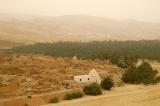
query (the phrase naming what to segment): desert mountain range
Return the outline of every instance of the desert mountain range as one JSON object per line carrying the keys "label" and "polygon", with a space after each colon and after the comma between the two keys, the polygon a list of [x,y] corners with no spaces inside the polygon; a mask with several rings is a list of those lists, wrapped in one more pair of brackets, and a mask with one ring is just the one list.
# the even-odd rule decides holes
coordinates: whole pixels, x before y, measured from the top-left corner
{"label": "desert mountain range", "polygon": [[10,42],[8,41],[26,44],[38,42],[45,42],[66,41],[85,41],[100,40],[98,41],[105,40],[132,40],[153,39],[160,39],[160,23],[151,23],[141,22],[134,20],[124,20],[122,21],[114,20],[106,18],[91,16],[81,15],[69,15],[56,17],[42,16],[38,16],[16,15],[7,15],[1,14],[0,17],[0,40]]}

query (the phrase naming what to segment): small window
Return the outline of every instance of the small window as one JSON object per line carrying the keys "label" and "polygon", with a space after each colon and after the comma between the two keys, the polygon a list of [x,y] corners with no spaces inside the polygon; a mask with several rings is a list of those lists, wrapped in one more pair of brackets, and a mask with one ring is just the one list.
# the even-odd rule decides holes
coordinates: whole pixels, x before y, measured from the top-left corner
{"label": "small window", "polygon": [[82,81],[82,79],[79,80]]}

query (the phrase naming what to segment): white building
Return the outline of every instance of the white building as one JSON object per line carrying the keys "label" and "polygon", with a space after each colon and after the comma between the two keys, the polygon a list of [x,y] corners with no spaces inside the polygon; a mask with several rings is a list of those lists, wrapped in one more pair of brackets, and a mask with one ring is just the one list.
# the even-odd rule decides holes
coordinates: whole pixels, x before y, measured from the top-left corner
{"label": "white building", "polygon": [[91,77],[91,82],[95,82],[99,84],[101,83],[101,79],[99,74],[98,73],[95,69],[92,69],[89,73],[89,74]]}
{"label": "white building", "polygon": [[81,83],[81,82],[85,83],[86,82],[90,82],[91,80],[91,76],[89,75],[82,75],[78,76],[74,76],[74,80],[77,82]]}
{"label": "white building", "polygon": [[95,82],[99,84],[101,83],[101,80],[99,75],[95,69],[92,69],[89,73],[88,75],[84,75],[74,76],[74,80],[79,83],[84,83]]}

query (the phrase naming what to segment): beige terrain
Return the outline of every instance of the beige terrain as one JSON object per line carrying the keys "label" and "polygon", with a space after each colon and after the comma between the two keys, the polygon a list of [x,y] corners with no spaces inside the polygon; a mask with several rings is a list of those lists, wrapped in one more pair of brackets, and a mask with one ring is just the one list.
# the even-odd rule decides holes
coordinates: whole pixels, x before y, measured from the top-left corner
{"label": "beige terrain", "polygon": [[[75,75],[81,75],[88,74],[91,69],[95,68],[98,72],[102,78],[106,76],[112,76],[113,79],[116,86],[122,86],[120,87],[116,87],[110,92],[104,92],[104,95],[95,97],[86,96],[81,99],[70,101],[63,101],[60,103],[53,105],[55,106],[76,106],[74,105],[81,106],[106,106],[107,103],[110,106],[152,106],[153,103],[155,106],[159,106],[160,96],[159,89],[160,91],[160,84],[156,85],[147,86],[141,85],[127,85],[123,86],[121,79],[121,75],[123,70],[114,65],[111,64],[106,61],[98,60],[80,60],[76,58],[71,59],[69,58],[61,58],[41,55],[39,54],[6,54],[2,52],[0,54],[0,106],[10,106],[20,106],[25,103],[27,95],[31,95],[34,97],[29,101],[30,106],[35,106],[43,104],[47,104],[50,98],[54,97],[56,92],[63,92],[59,94],[62,100],[64,94],[67,93],[66,90],[80,89],[85,85],[78,84],[73,81],[72,78]],[[159,63],[155,61],[149,61],[152,65],[154,69],[156,69],[160,72]],[[20,101],[19,105],[18,105],[16,101]]]}
{"label": "beige terrain", "polygon": [[153,39],[160,39],[159,34],[160,36],[160,24],[158,23],[149,23],[141,22],[134,20],[129,20],[119,21],[106,18],[92,16],[80,15],[72,15],[56,17],[40,16],[15,15],[10,15],[0,14],[0,40],[9,41],[19,42],[21,43],[28,44],[38,42],[46,42],[67,41],[90,41],[97,40],[95,41],[110,40],[132,40]]}
{"label": "beige terrain", "polygon": [[0,40],[0,49],[6,49],[14,47],[20,46],[24,45],[22,43],[18,43],[13,41],[8,41]]}
{"label": "beige terrain", "polygon": [[100,96],[90,97],[91,96],[83,97],[85,98],[69,101],[65,101],[57,104],[53,104],[45,105],[43,106],[160,106],[160,84],[156,85],[147,86],[141,85],[126,85],[122,87],[116,88],[109,92],[104,92],[104,95]]}
{"label": "beige terrain", "polygon": [[19,96],[23,96],[28,94],[39,94],[47,92],[59,91],[69,89],[78,88],[82,86],[76,84],[71,78],[75,75],[81,75],[88,74],[90,70],[94,68],[99,72],[101,76],[108,75],[118,77],[120,80],[120,75],[122,71],[122,69],[118,68],[118,67],[108,63],[106,61],[96,60],[95,61],[89,60],[81,60],[66,58],[57,58],[55,57],[32,54],[8,54],[0,53],[0,99],[10,98]]}
{"label": "beige terrain", "polygon": [[[29,106],[33,106],[41,104],[47,104],[50,98],[52,98],[58,92],[63,92],[59,94],[63,99],[62,95],[66,94],[62,93],[66,90],[73,91],[73,89],[80,89],[85,85],[79,84],[73,81],[73,76],[76,75],[83,75],[88,74],[91,69],[95,68],[99,74],[103,77],[108,76],[113,76],[114,81],[118,84],[117,85],[121,84],[120,78],[122,71],[123,70],[114,65],[110,64],[106,61],[98,60],[80,60],[76,58],[70,59],[72,58],[61,58],[41,55],[39,54],[8,54],[1,52],[0,53],[0,106],[19,106],[25,104],[25,98],[29,95],[33,95],[33,100],[32,98]],[[18,105],[16,101],[20,101]]]}

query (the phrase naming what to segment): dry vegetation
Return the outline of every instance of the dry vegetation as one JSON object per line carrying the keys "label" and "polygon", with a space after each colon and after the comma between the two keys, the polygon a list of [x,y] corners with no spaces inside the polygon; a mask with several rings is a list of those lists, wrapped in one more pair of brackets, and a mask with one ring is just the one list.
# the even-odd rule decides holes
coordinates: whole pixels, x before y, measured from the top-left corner
{"label": "dry vegetation", "polygon": [[[29,94],[33,94],[33,99],[30,100],[30,106],[34,106],[38,104],[46,104],[50,98],[58,92],[64,92],[67,90],[72,90],[76,88],[80,88],[85,85],[75,83],[72,79],[73,75],[79,75],[88,74],[89,71],[94,68],[100,73],[101,77],[112,76],[114,82],[118,87],[124,83],[121,80],[121,75],[123,71],[122,69],[105,61],[99,60],[79,60],[76,58],[65,58],[46,56],[38,54],[6,54],[0,51],[0,99],[1,105],[4,99],[8,104],[4,106],[10,106],[12,99],[20,96],[22,104],[25,103],[25,97]],[[101,96],[94,99],[94,98],[90,97],[86,97],[79,101],[84,101],[84,104],[79,104],[79,106],[85,105],[88,106],[90,105],[95,106],[89,101],[95,100],[95,105],[102,102],[103,100],[106,101],[105,104],[111,104],[111,105],[120,103],[120,106],[124,104],[133,104],[130,98],[134,98],[138,101],[141,101],[140,97],[142,96],[139,93],[146,96],[146,100],[151,97],[155,97],[152,92],[150,96],[145,95],[152,90],[156,93],[159,88],[159,83],[158,85],[146,87],[140,85],[140,87],[136,87],[129,85],[123,87],[119,87],[113,88],[112,92],[105,92],[106,95]],[[70,106],[77,103],[77,101],[73,102],[62,102],[56,106],[62,106],[66,105]],[[160,71],[159,62],[147,61],[152,64],[153,68],[154,68]],[[112,102],[109,100],[122,98],[122,101]],[[49,98],[47,95],[46,100],[43,99],[46,98],[42,96],[46,95],[51,94]],[[126,97],[130,97],[127,103],[125,103]],[[160,95],[157,92],[156,97]],[[13,106],[17,106],[15,102]],[[59,94],[63,97],[64,94]],[[146,102],[142,103],[145,104]],[[152,105],[147,105],[150,106]]]}
{"label": "dry vegetation", "polygon": [[[22,95],[26,95],[28,93],[33,94],[37,94],[45,92],[58,91],[66,89],[75,88],[79,87],[70,80],[70,78],[74,75],[88,74],[89,71],[93,68],[97,69],[97,71],[101,74],[102,78],[105,75],[113,75],[117,80],[118,78],[116,77],[120,77],[121,69],[113,65],[111,65],[105,61],[97,60],[93,61],[89,60],[81,60],[65,58],[58,58],[40,55],[27,54],[8,54],[0,53],[0,98],[6,98],[18,96]],[[66,86],[66,82],[70,84]]]}

